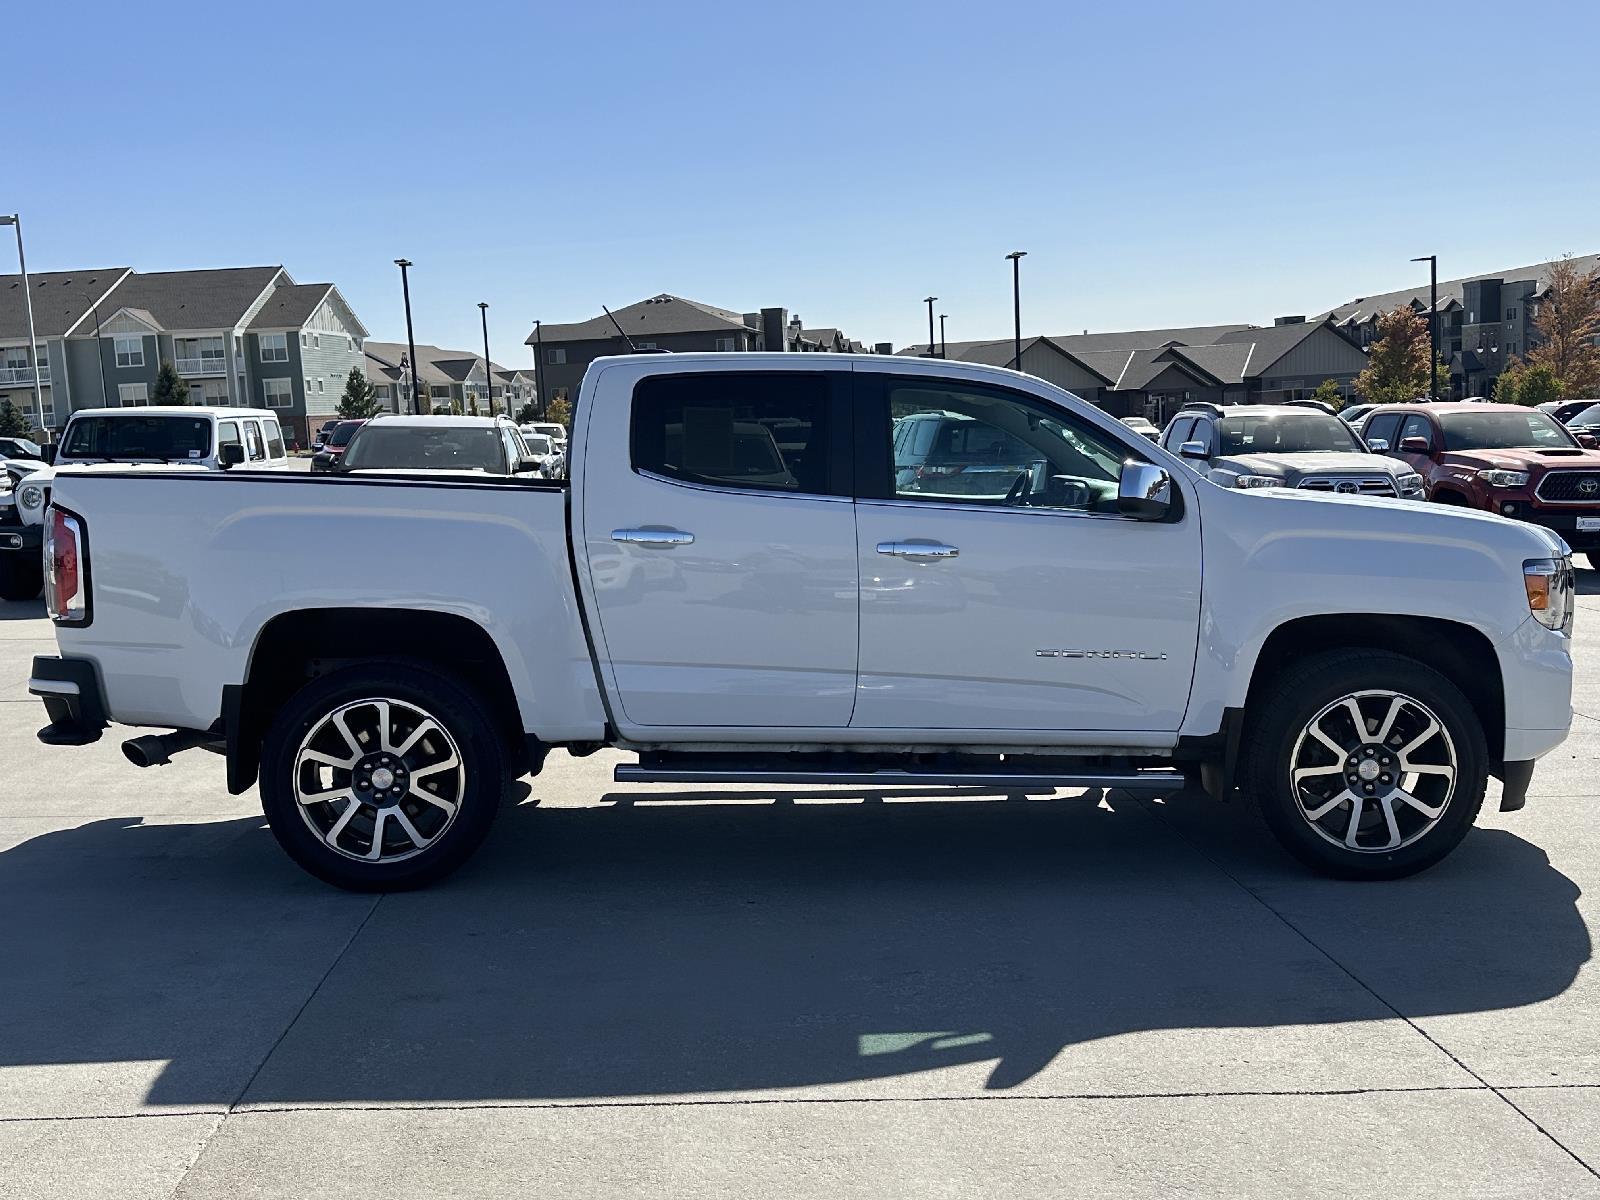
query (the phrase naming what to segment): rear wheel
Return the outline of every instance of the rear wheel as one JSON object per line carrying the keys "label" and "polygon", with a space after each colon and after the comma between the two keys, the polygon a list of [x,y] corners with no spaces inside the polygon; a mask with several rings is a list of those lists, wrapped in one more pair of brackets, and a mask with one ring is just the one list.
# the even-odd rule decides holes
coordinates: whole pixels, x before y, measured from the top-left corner
{"label": "rear wheel", "polygon": [[261,793],[265,814],[280,845],[301,867],[332,885],[359,891],[403,890],[433,882],[458,868],[483,841],[499,805],[506,778],[506,754],[491,718],[475,694],[454,679],[423,668],[386,663],[348,668],[303,687],[281,710],[262,747]]}
{"label": "rear wheel", "polygon": [[1486,786],[1488,753],[1482,726],[1468,701],[1448,679],[1424,664],[1391,652],[1347,650],[1312,656],[1283,671],[1252,706],[1242,747],[1245,785],[1275,836],[1296,857],[1324,874],[1353,879],[1391,879],[1415,873],[1441,860],[1463,839],[1480,810]]}
{"label": "rear wheel", "polygon": [[0,555],[0,599],[15,602],[36,599],[42,591],[44,579],[42,559],[38,552]]}

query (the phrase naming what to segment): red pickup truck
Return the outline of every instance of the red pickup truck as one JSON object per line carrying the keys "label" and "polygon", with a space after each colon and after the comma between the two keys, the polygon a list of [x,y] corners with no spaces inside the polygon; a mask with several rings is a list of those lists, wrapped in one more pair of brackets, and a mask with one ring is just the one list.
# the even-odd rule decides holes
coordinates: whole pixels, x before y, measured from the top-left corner
{"label": "red pickup truck", "polygon": [[1560,535],[1574,550],[1588,552],[1591,566],[1600,567],[1600,450],[1593,436],[1575,435],[1542,411],[1510,405],[1447,402],[1381,406],[1366,417],[1360,431],[1372,451],[1397,456],[1422,475],[1429,500],[1480,509],[1544,526]]}

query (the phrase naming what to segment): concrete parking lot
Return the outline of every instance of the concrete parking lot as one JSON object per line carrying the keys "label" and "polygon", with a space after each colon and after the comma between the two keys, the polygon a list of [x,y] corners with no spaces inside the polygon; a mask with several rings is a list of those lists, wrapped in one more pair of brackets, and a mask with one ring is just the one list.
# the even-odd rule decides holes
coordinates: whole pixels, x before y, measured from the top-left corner
{"label": "concrete parking lot", "polygon": [[1306,876],[1233,806],[1017,796],[669,789],[612,785],[613,755],[553,759],[458,877],[427,892],[367,898],[326,889],[280,854],[252,796],[228,797],[220,759],[197,752],[145,773],[124,764],[115,732],[87,750],[47,750],[33,738],[43,712],[24,692],[29,657],[54,645],[38,605],[0,606],[0,1195],[17,1197],[608,1196],[1600,1196],[1600,976],[1591,963],[1600,914],[1600,575],[1581,572],[1575,735],[1542,765],[1524,813],[1487,811],[1460,851],[1431,873],[1395,884],[1342,884]]}

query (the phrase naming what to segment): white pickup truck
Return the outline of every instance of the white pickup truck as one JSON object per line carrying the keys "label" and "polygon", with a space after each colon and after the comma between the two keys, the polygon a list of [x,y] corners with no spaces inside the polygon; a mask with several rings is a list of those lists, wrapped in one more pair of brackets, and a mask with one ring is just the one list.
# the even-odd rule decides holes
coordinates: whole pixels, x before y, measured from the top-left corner
{"label": "white pickup truck", "polygon": [[35,659],[30,687],[49,710],[44,742],[83,745],[113,722],[172,730],[126,741],[126,756],[145,767],[195,745],[225,754],[231,792],[259,783],[266,816],[284,849],[315,876],[356,890],[413,887],[455,869],[484,838],[509,779],[541,769],[548,749],[633,751],[618,781],[1102,787],[1160,796],[1195,781],[1217,797],[1249,796],[1285,847],[1314,868],[1348,878],[1394,878],[1436,863],[1466,835],[1496,774],[1504,810],[1522,806],[1536,758],[1560,744],[1569,728],[1573,576],[1565,545],[1550,532],[1483,513],[1290,489],[1237,492],[1210,484],[1129,427],[1043,381],[1000,369],[927,359],[841,355],[631,355],[596,361],[579,390],[568,481],[62,469],[47,524],[48,601],[61,655]]}

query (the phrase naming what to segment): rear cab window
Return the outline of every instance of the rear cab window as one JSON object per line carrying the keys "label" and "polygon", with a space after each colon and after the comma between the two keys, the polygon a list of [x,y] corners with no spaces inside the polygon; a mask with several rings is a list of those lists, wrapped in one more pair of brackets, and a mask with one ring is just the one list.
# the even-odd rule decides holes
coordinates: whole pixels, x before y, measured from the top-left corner
{"label": "rear cab window", "polygon": [[679,482],[714,487],[819,495],[849,495],[847,422],[835,419],[836,406],[829,377],[823,373],[720,372],[706,375],[670,373],[643,379],[634,390],[629,448],[633,469]]}

